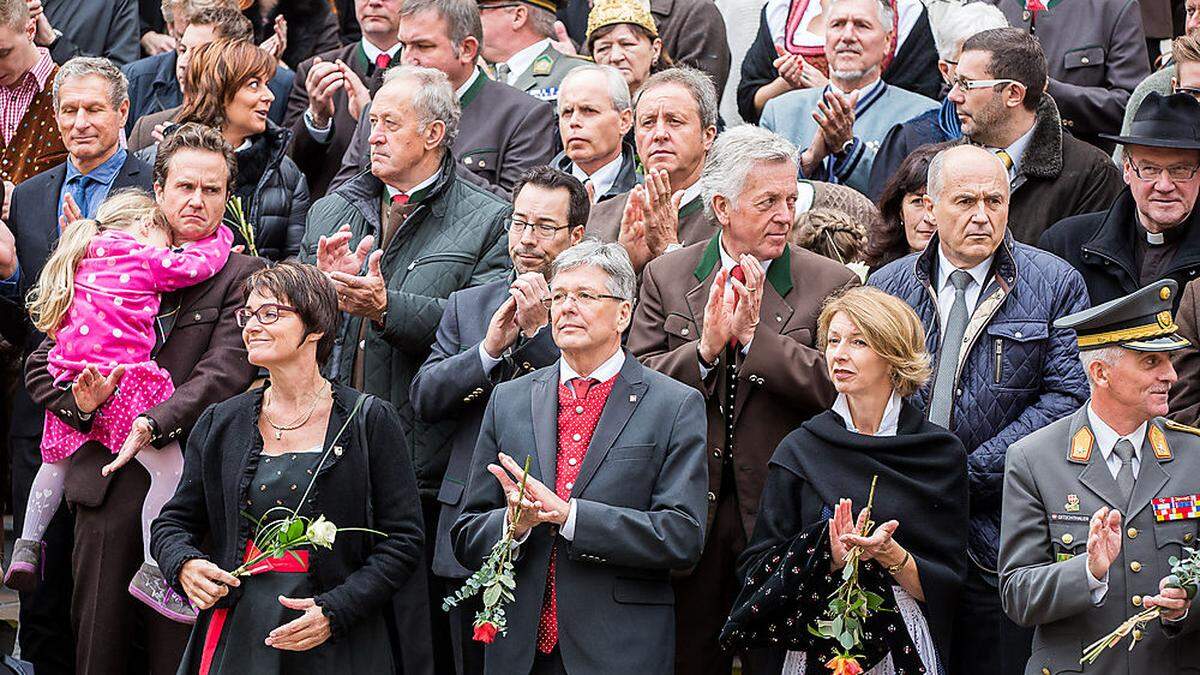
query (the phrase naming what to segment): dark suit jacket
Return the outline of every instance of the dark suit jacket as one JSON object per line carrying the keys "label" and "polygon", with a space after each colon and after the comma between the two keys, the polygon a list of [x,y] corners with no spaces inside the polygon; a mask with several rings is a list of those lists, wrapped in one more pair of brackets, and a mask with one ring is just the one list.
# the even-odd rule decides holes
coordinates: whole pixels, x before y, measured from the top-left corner
{"label": "dark suit jacket", "polygon": [[[59,237],[58,210],[67,169],[65,162],[32,177],[17,186],[13,193],[8,224],[14,235],[20,270],[19,292],[22,299],[35,284]],[[26,356],[41,343],[44,336],[32,326],[22,306],[0,298],[0,332]],[[17,387],[13,402],[12,434],[32,438],[40,436],[43,428],[43,414],[41,408],[33,403],[24,387]],[[151,167],[129,154],[124,164],[113,180],[112,191],[133,187],[151,190]]]}
{"label": "dark suit jacket", "polygon": [[170,108],[147,114],[138,120],[127,137],[127,143],[130,152],[137,152],[154,145],[158,142],[153,136],[154,128],[160,123],[174,121],[176,114],[180,111],[182,106],[175,106]]}
{"label": "dark suit jacket", "polygon": [[[504,198],[508,198],[520,175],[530,168],[548,164],[557,151],[558,128],[553,106],[505,84],[492,81],[482,72],[478,81],[463,97],[464,102],[458,132],[452,147],[453,156],[464,167],[498,188],[495,192]],[[369,108],[365,108],[341,166],[329,189],[335,188],[369,167],[369,123],[360,123],[368,119]]]}
{"label": "dark suit jacket", "polygon": [[450,459],[437,497],[441,505],[434,550],[433,571],[440,577],[465,578],[472,573],[460,565],[455,558],[449,534],[451,527],[460,515],[472,457],[487,400],[496,385],[555,362],[560,354],[552,339],[550,326],[546,326],[530,341],[522,337],[502,355],[502,361],[488,373],[484,373],[478,350],[486,334],[492,316],[509,297],[510,277],[487,284],[457,291],[450,295],[440,322],[431,354],[415,376],[411,388],[411,401],[418,417],[432,423],[452,418],[459,423],[450,441]]}
{"label": "dark suit jacket", "polygon": [[[670,572],[693,566],[701,555],[707,474],[704,462],[703,404],[699,394],[680,383],[648,369],[628,354],[603,410],[572,491],[576,510],[574,538],[569,542],[548,524],[535,527],[520,547],[515,563],[515,601],[505,608],[509,633],[486,649],[485,674],[528,673],[532,667],[550,557],[556,551],[559,645],[566,671],[574,675],[610,675],[614,673],[668,673],[673,671],[675,624]],[[506,513],[504,493],[486,467],[502,449],[521,464],[531,455],[530,475],[553,487],[557,472],[558,362],[497,388],[487,407],[472,463],[466,504],[451,533],[457,558],[468,568],[478,568],[502,533]]]}
{"label": "dark suit jacket", "polygon": [[666,52],[675,64],[690,66],[702,70],[712,78],[718,97],[723,94],[731,66],[731,56],[724,19],[713,0],[651,0],[650,7]]}
{"label": "dark suit jacket", "polygon": [[802,423],[831,405],[835,395],[822,354],[816,347],[817,321],[824,300],[833,292],[857,283],[857,277],[843,265],[793,245],[769,267],[760,312],[761,319],[748,353],[741,360],[736,372],[735,404],[732,411],[722,407],[728,390],[727,369],[720,365],[701,381],[698,350],[708,293],[720,265],[718,237],[657,258],[645,268],[628,342],[629,349],[649,367],[670,376],[703,393],[706,401],[709,445],[720,452],[705,453],[709,464],[709,517],[710,525],[720,493],[724,454],[734,450],[725,446],[727,424],[732,424],[737,448],[733,455],[738,506],[747,538],[752,533],[769,461],[781,439]]}
{"label": "dark suit jacket", "polygon": [[[621,165],[616,179],[607,192],[598,196],[597,203],[609,200],[618,196],[624,196],[627,202],[628,197],[627,193],[640,183],[640,173],[636,153],[632,145],[623,142],[621,153]],[[569,174],[572,172],[573,163],[571,159],[565,155],[565,151],[560,151],[552,161],[551,166]],[[619,216],[617,222],[617,232],[619,235]]]}
{"label": "dark suit jacket", "polygon": [[[250,364],[233,313],[242,303],[242,284],[248,275],[266,266],[262,259],[232,253],[225,266],[210,279],[166,296],[158,320],[162,341],[154,356],[155,362],[168,371],[176,388],[171,398],[145,412],[156,424],[161,434],[152,441],[156,448],[175,440],[183,442],[195,421],[209,405],[226,399],[245,390],[255,376],[256,368]],[[79,410],[70,391],[57,388],[46,367],[48,350],[54,343],[48,337],[29,358],[26,368],[26,385],[33,400],[73,428],[86,432],[90,425],[79,420]],[[67,472],[66,495],[70,502],[95,507],[103,504],[110,480],[101,478],[99,469],[107,460],[102,453],[76,454]]]}
{"label": "dark suit jacket", "polygon": [[[310,103],[305,82],[315,59],[307,59],[299,65],[288,99],[284,125],[293,129],[291,156],[307,177],[313,199],[324,196],[337,172],[355,131],[357,120],[349,113],[348,98],[343,88],[334,94],[334,115],[328,140],[324,143],[318,142],[308,131],[303,116]],[[382,73],[374,73],[374,64],[368,64],[360,48],[360,42],[355,42],[318,55],[324,61],[343,60],[364,83],[373,95],[381,83]]]}
{"label": "dark suit jacket", "polygon": [[42,0],[44,12],[51,25],[63,33],[50,49],[53,60],[60,65],[77,56],[97,56],[107,58],[119,66],[133,62],[141,56],[138,7],[136,0]]}

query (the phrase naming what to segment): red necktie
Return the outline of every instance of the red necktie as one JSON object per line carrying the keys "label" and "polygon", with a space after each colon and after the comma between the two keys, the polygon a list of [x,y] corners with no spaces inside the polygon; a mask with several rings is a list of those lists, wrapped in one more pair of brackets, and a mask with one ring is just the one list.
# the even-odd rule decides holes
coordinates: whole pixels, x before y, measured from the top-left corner
{"label": "red necktie", "polygon": [[410,198],[409,195],[402,193],[396,193],[391,199],[391,203],[394,205],[404,205],[408,203]]}
{"label": "red necktie", "polygon": [[576,398],[581,400],[586,399],[588,392],[592,385],[598,382],[594,379],[590,378],[576,377],[571,382]]}
{"label": "red necktie", "polygon": [[[746,279],[744,271],[741,265],[737,264],[730,269],[730,276],[734,279],[736,279],[744,285]],[[735,337],[730,337],[729,347],[736,350],[738,343],[738,339]],[[736,309],[738,296],[734,293],[734,309]]]}
{"label": "red necktie", "polygon": [[375,66],[377,70],[384,70],[389,66],[392,58],[388,53],[384,52],[378,55],[375,59]]}

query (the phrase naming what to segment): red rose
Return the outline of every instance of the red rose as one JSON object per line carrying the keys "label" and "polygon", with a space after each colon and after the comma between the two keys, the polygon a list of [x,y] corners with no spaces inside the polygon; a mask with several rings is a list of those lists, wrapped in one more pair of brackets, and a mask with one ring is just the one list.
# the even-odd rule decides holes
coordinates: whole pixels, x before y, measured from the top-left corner
{"label": "red rose", "polygon": [[474,630],[473,639],[482,643],[489,644],[493,642],[498,632],[496,625],[490,622],[485,622],[476,626]]}

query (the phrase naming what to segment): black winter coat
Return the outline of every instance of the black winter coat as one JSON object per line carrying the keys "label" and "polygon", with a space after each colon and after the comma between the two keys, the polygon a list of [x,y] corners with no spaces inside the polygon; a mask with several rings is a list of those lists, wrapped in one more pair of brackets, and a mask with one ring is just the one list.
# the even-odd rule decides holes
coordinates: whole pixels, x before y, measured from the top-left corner
{"label": "black winter coat", "polygon": [[[386,539],[360,532],[339,532],[331,549],[315,548],[310,552],[309,578],[317,594],[314,599],[329,618],[334,641],[361,620],[390,606],[393,596],[406,582],[421,559],[423,542],[422,519],[414,475],[397,414],[390,404],[376,398],[367,414],[365,448],[358,437],[356,420],[334,441],[358,399],[358,391],[334,384],[334,402],[326,433],[325,447],[334,449],[324,461],[309,499],[314,511],[340,527],[368,527],[387,533]],[[259,388],[206,408],[189,435],[183,473],[177,491],[151,526],[151,552],[166,577],[182,595],[179,574],[185,562],[197,558],[209,560],[228,572],[241,565],[252,523],[240,513],[264,447],[258,424],[264,389]],[[241,596],[235,587],[214,606],[231,608]]]}
{"label": "black winter coat", "polygon": [[253,0],[243,13],[253,23],[255,44],[260,44],[274,34],[274,22],[276,17],[282,15],[287,23],[287,45],[281,59],[291,70],[296,70],[299,63],[314,55],[336,48],[340,46],[338,21],[326,0]]}
{"label": "black winter coat", "polygon": [[[286,153],[292,132],[269,121],[267,131],[251,138],[252,147],[237,153],[238,173],[234,194],[241,196],[248,221],[256,226],[256,248],[259,256],[276,261],[295,256],[299,251],[310,203],[307,179],[296,164]],[[237,243],[244,243],[239,233]]]}

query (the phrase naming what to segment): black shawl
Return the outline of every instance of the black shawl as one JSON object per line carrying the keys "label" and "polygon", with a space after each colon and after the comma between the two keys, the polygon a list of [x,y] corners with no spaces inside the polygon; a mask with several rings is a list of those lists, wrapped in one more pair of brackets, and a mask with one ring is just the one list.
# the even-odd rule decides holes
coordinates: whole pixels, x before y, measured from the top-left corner
{"label": "black shawl", "polygon": [[[895,540],[911,553],[917,563],[925,599],[921,606],[943,663],[948,657],[952,636],[954,609],[967,568],[966,541],[968,527],[966,451],[956,436],[922,418],[920,411],[906,402],[901,407],[897,436],[871,436],[849,432],[841,417],[830,410],[813,418],[783,439],[772,458],[754,534],[738,565],[745,583],[722,637],[727,645],[742,642],[779,645],[794,649],[812,645],[821,659],[832,645],[808,635],[807,621],[777,624],[773,632],[762,620],[767,613],[777,617],[821,617],[841,576],[828,574],[829,547],[825,524],[839,498],[852,498],[855,513],[866,505],[872,476],[878,476],[873,513],[874,522],[900,521]],[[864,587],[885,597],[885,607],[895,608],[890,576],[871,560],[860,567]],[[902,641],[889,634],[863,650],[867,669],[892,649],[910,644],[901,622]],[[780,600],[777,591],[770,602],[778,606],[764,613],[763,586],[782,583],[788,598]],[[900,622],[899,616],[881,611],[875,634],[886,633],[887,621]],[[804,559],[790,566],[778,564],[790,554]],[[760,640],[780,631],[792,639]],[[802,587],[807,593],[801,597],[794,593]]]}

